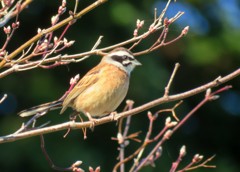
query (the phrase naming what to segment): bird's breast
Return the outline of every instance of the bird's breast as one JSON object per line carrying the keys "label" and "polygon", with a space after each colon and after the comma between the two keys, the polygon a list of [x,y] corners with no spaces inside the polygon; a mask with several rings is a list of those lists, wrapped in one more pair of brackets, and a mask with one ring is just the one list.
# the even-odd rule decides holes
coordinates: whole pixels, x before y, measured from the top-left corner
{"label": "bird's breast", "polygon": [[98,79],[97,79],[96,83],[95,83],[88,88],[77,97],[74,102],[74,107],[77,111],[81,111],[90,113],[90,115],[95,116],[102,116],[115,110],[123,100],[125,97],[127,93],[129,85],[129,77],[127,73],[117,67],[113,65],[108,65],[103,67],[102,67],[100,71],[96,74]]}

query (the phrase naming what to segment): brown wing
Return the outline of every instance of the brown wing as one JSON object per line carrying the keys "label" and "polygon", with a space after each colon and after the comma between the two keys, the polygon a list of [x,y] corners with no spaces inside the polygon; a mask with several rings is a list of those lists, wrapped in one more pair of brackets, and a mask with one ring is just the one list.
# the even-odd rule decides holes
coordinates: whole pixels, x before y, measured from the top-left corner
{"label": "brown wing", "polygon": [[101,70],[101,65],[99,64],[88,72],[77,84],[70,92],[64,100],[62,109],[60,113],[61,114],[65,111],[68,106],[75,100],[75,98],[83,92],[92,85],[96,83],[99,79],[99,74]]}

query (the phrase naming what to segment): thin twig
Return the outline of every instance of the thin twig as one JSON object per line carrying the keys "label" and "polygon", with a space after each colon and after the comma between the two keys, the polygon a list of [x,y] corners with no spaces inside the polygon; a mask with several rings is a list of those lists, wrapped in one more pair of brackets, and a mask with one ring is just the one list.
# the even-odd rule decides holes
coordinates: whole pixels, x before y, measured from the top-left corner
{"label": "thin twig", "polygon": [[206,94],[205,98],[193,109],[180,121],[176,127],[174,127],[173,132],[174,132],[180,128],[195,112],[207,102],[212,100],[216,94],[221,92],[224,91],[228,90],[228,89],[232,88],[232,86],[228,86],[230,85],[223,87],[223,88],[218,90],[214,92],[209,94],[209,95]]}
{"label": "thin twig", "polygon": [[137,156],[134,160],[134,164],[133,165],[129,171],[132,172],[133,172],[133,171],[136,167],[137,166],[139,165],[139,162],[143,154],[145,149],[149,142],[151,134],[152,134],[153,126],[153,122],[154,122],[156,118],[153,116],[151,112],[148,112],[149,125],[147,134],[146,134],[143,144],[141,145],[142,149],[139,152]]}
{"label": "thin twig", "polygon": [[214,159],[216,155],[215,155],[211,156],[211,157],[207,159],[203,162],[195,166],[192,166],[197,163],[193,160],[188,165],[182,169],[177,171],[177,172],[181,172],[194,170],[201,167],[208,168],[216,168],[216,166],[214,165],[205,165],[209,162],[212,161],[213,157]]}
{"label": "thin twig", "polygon": [[9,20],[17,15],[19,15],[19,13],[29,5],[32,1],[33,0],[26,0],[20,5],[19,9],[16,9],[16,5],[17,5],[16,3],[15,6],[9,11],[8,12],[8,13],[4,15],[5,16],[0,19],[0,27],[3,27]]}
{"label": "thin twig", "polygon": [[[120,146],[119,147],[119,161],[122,162],[124,160],[125,156],[125,147],[128,145],[127,142],[128,137],[129,139],[128,135],[127,137],[130,126],[131,120],[131,116],[128,116],[125,123],[124,131],[122,133],[123,119],[120,120],[119,123],[117,138],[118,142]],[[133,107],[134,102],[132,100],[128,100],[126,101],[126,105],[123,110],[124,111],[131,110]],[[125,170],[125,165],[123,162],[120,166],[120,172],[124,172]],[[133,136],[135,137],[139,134],[137,133]]]}
{"label": "thin twig", "polygon": [[175,111],[175,109],[184,101],[180,100],[173,108],[169,109],[165,109],[157,111],[156,114],[157,115],[164,112],[171,112],[173,117],[174,117],[176,121],[179,121],[179,119],[176,114]]}
{"label": "thin twig", "polygon": [[52,160],[48,154],[48,153],[45,147],[45,143],[43,135],[40,135],[41,145],[41,149],[46,159],[49,164],[49,165],[53,170],[62,171],[78,171],[76,170],[77,168],[81,169],[77,166],[81,165],[81,161],[77,161],[74,163],[69,167],[65,168],[59,167],[54,164]]}
{"label": "thin twig", "polygon": [[186,154],[186,146],[184,146],[186,145],[182,146],[180,150],[179,155],[176,161],[172,163],[172,168],[171,166],[170,172],[175,172],[176,170],[183,158]]}
{"label": "thin twig", "polygon": [[[31,119],[26,122],[26,124],[23,124],[21,128],[14,133],[13,135],[15,135],[22,132],[27,130],[28,127],[36,121],[36,119],[37,119],[46,114],[47,113],[47,109],[46,111],[38,113],[31,118]],[[34,129],[36,129],[35,127]]]}
{"label": "thin twig", "polygon": [[180,64],[178,63],[176,63],[173,71],[169,81],[166,87],[165,86],[165,90],[164,97],[167,97],[169,94],[169,90],[175,76],[177,71],[180,66]]}
{"label": "thin twig", "polygon": [[2,98],[0,100],[0,104],[7,98],[7,94],[4,94]]}
{"label": "thin twig", "polygon": [[[153,155],[161,146],[165,141],[169,139],[168,134],[169,132],[170,134],[170,130],[166,130],[169,128],[166,126],[165,126],[158,135],[161,136],[164,134],[164,135],[161,140],[158,141],[158,142],[151,151],[143,160],[137,167],[138,168],[134,169],[134,172],[136,172],[140,170],[147,162],[148,160],[149,162],[150,157],[153,156]],[[155,136],[155,138],[154,141],[156,138]]]}

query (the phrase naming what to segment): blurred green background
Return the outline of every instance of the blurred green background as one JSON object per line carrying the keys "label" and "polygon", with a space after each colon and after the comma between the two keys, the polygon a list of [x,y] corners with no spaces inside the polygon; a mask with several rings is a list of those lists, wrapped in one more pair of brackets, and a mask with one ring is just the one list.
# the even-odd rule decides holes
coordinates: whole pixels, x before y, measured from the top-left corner
{"label": "blurred green background", "polygon": [[[183,28],[189,24],[190,30],[186,37],[173,44],[147,55],[137,57],[143,65],[135,70],[132,75],[130,89],[126,99],[133,99],[137,106],[162,96],[166,85],[176,62],[180,63],[181,67],[176,76],[171,89],[171,94],[182,92],[196,87],[215,79],[220,75],[224,76],[240,67],[240,3],[236,0],[214,0],[208,1],[194,0],[187,0],[171,4],[166,14],[169,19],[179,11],[186,12],[170,29],[167,40],[170,40],[180,34]],[[217,169],[200,169],[195,171],[227,172],[235,172],[240,171],[240,139],[239,135],[240,127],[240,82],[239,77],[227,83],[233,85],[233,89],[221,94],[220,99],[209,103],[202,108],[179,130],[172,137],[169,141],[164,144],[162,157],[156,161],[156,168],[146,167],[142,171],[147,172],[168,171],[172,162],[176,160],[180,147],[186,144],[188,154],[181,164],[181,168],[191,161],[192,156],[197,152],[207,157],[217,154],[216,158],[209,164],[217,165]],[[83,76],[87,71],[99,62],[100,57],[94,56],[83,62],[47,70],[43,69],[36,69],[12,74],[0,80],[0,94],[7,93],[9,98],[0,106],[0,135],[7,135],[17,130],[26,119],[21,118],[16,115],[22,109],[57,99],[65,92],[68,87],[69,79],[79,73]],[[62,53],[72,54],[87,51],[91,48],[100,35],[105,36],[100,47],[108,46],[131,38],[137,19],[145,20],[145,24],[142,30],[146,30],[153,21],[154,8],[158,8],[159,13],[167,1],[112,0],[101,6],[85,16],[71,27],[65,36],[70,40],[76,40],[75,44]],[[66,131],[45,135],[47,151],[56,165],[67,167],[77,160],[83,160],[82,168],[86,169],[90,166],[94,167],[101,166],[102,171],[112,171],[113,165],[117,162],[116,158],[118,154],[116,142],[110,139],[116,136],[117,128],[115,122],[95,127],[94,132],[88,131],[88,140],[83,140],[82,130],[71,131],[67,138],[62,138]],[[35,137],[0,145],[0,172],[31,171],[52,171],[42,153],[40,147],[40,137]],[[15,34],[8,48],[10,52],[36,34],[38,28],[45,28],[50,26],[50,17],[56,13],[60,1],[49,1],[44,0],[32,2],[29,7],[20,14],[20,27]],[[142,130],[140,138],[144,138],[148,125],[148,120],[145,112],[133,117],[130,133]],[[187,99],[176,111],[179,118],[183,117],[203,99],[204,93]],[[53,124],[60,123],[68,120],[68,115],[59,115],[57,110],[37,121],[39,125],[49,120]],[[137,46],[136,51],[148,48],[159,35],[155,34],[151,38]],[[159,132],[164,121],[169,114],[164,114],[157,120],[153,133]],[[140,144],[132,141],[125,154],[131,154]],[[173,107],[174,103],[156,107],[150,110],[154,112],[160,109]],[[94,1],[79,1],[81,8]],[[68,10],[73,9],[74,1],[69,1]],[[5,35],[1,32],[0,41],[4,41]],[[124,103],[118,108],[119,112],[124,107]]]}

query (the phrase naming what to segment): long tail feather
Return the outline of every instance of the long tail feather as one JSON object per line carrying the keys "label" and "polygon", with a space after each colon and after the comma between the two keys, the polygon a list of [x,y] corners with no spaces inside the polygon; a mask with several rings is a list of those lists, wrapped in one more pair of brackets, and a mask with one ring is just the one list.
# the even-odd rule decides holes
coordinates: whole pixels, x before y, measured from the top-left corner
{"label": "long tail feather", "polygon": [[47,103],[46,103],[36,106],[33,107],[22,111],[18,113],[19,116],[24,117],[31,116],[44,111],[48,111],[60,108],[62,107],[62,103],[63,101],[61,100],[57,100],[59,101],[55,101]]}

